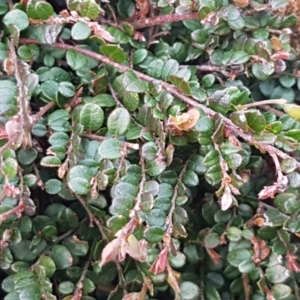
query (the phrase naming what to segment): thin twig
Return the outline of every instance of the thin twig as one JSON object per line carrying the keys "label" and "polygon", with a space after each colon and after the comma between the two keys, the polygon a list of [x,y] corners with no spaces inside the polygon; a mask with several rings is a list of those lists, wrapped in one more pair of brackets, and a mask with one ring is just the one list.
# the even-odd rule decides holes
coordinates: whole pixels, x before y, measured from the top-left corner
{"label": "thin twig", "polygon": [[67,110],[74,107],[75,106],[81,103],[82,102],[82,98],[80,98],[81,95],[83,91],[83,87],[81,86],[75,93],[74,95],[68,103],[66,103],[65,107]]}
{"label": "thin twig", "polygon": [[245,16],[253,15],[262,11],[269,10],[271,8],[271,4],[269,2],[268,4],[262,5],[258,8],[249,9],[245,11],[242,15]]}
{"label": "thin twig", "polygon": [[29,146],[32,144],[31,139],[31,134],[32,122],[31,118],[29,114],[29,103],[27,100],[27,91],[20,72],[19,67],[18,59],[16,53],[14,43],[14,39],[12,38],[10,43],[9,52],[10,59],[11,59],[14,65],[14,74],[17,82],[18,88],[18,93],[19,91],[18,97],[20,109],[19,114],[21,118],[20,128],[22,133],[23,133],[24,137],[22,137],[22,143],[27,146]]}
{"label": "thin twig", "polygon": [[119,165],[117,169],[114,178],[115,176],[114,183],[115,185],[118,181],[120,177],[121,172],[123,163],[125,159],[126,153],[127,155],[126,146],[124,146],[124,149],[122,151],[123,153],[118,162]]}
{"label": "thin twig", "polygon": [[149,18],[143,19],[140,20],[131,24],[134,28],[135,29],[140,29],[153,26],[157,26],[159,25],[161,26],[165,24],[170,23],[188,20],[198,20],[199,18],[199,13],[197,12],[190,12],[192,13],[183,14],[173,13],[173,14],[154,16]]}
{"label": "thin twig", "polygon": [[231,226],[234,220],[235,220],[236,214],[236,208],[234,205],[233,209],[233,213],[231,218],[227,224],[226,227],[225,231],[223,232],[219,239],[220,241],[221,246],[222,244],[226,244],[226,240],[225,237],[227,234],[228,230]]}
{"label": "thin twig", "polygon": [[261,109],[267,111],[269,111],[273,113],[278,117],[283,117],[281,116],[285,115],[285,113],[274,108],[269,105],[261,105]]}
{"label": "thin twig", "polygon": [[76,232],[75,231],[79,230],[78,229],[88,218],[86,217],[81,220],[76,228],[72,229],[69,230],[61,235],[55,239],[55,241],[48,245],[46,250],[42,252],[43,253],[39,255],[42,256],[48,253],[50,248],[64,240],[72,234]]}
{"label": "thin twig", "polygon": [[287,103],[286,99],[281,98],[279,99],[272,99],[259,101],[246,104],[239,106],[240,111],[241,110],[245,110],[251,107],[263,106],[269,104],[274,104],[283,105]]}
{"label": "thin twig", "polygon": [[[96,140],[101,142],[109,138],[111,138],[112,137],[107,137],[99,136],[95,134],[85,133],[84,133],[81,135],[90,139]],[[136,144],[132,143],[126,142],[121,142],[124,147],[129,148],[134,150],[138,150],[139,148],[139,144],[135,143]]]}
{"label": "thin twig", "polygon": [[171,201],[171,207],[168,216],[168,225],[167,232],[171,235],[173,231],[173,215],[175,210],[176,204],[176,200],[178,196],[178,193],[179,185],[181,182],[184,174],[185,174],[189,161],[189,159],[188,159],[183,166],[183,167],[177,179],[176,185],[174,189],[173,194]]}
{"label": "thin twig", "polygon": [[52,102],[47,103],[45,106],[41,107],[39,112],[35,115],[32,123],[33,124],[37,123],[44,114],[45,114],[52,108],[56,105],[55,101],[50,101]]}
{"label": "thin twig", "polygon": [[85,210],[87,214],[90,221],[90,227],[94,227],[94,225],[93,225],[95,217],[94,216],[90,210],[86,201],[83,197],[77,194],[75,194],[75,196],[81,204]]}
{"label": "thin twig", "polygon": [[124,106],[118,98],[116,93],[114,89],[113,88],[109,82],[108,86],[111,94],[117,105],[117,106],[124,107]]}
{"label": "thin twig", "polygon": [[[117,259],[113,260],[117,268],[119,278],[119,282],[125,296],[127,294],[126,283],[123,273],[123,269],[122,269],[121,265]],[[103,239],[107,243],[109,243],[109,240],[102,226],[102,225],[99,220],[95,217],[94,220],[95,223],[100,232]]]}
{"label": "thin twig", "polygon": [[[93,215],[91,211],[88,206],[88,205],[83,197],[77,194],[75,194],[76,199],[77,198],[84,208],[90,220],[90,226],[92,227],[94,223],[98,229],[101,234],[103,240],[107,243],[109,243],[109,240],[107,236],[99,219]],[[126,282],[123,273],[122,268],[120,264],[117,260],[113,260],[116,265],[118,271],[119,277],[120,285],[122,288],[125,295],[127,292],[126,286]]]}
{"label": "thin twig", "polygon": [[146,171],[144,158],[142,154],[140,152],[140,163],[142,171],[142,177],[139,186],[139,190],[138,194],[136,198],[136,203],[134,207],[134,210],[138,212],[139,211],[141,210],[142,196],[142,195],[144,192],[144,185],[146,181]]}
{"label": "thin twig", "polygon": [[0,224],[4,221],[10,216],[12,215],[16,215],[18,218],[21,217],[23,210],[24,212],[25,206],[25,205],[21,196],[19,202],[18,206],[15,207],[1,214],[0,215]]}
{"label": "thin twig", "polygon": [[[254,137],[253,133],[247,132],[247,133],[242,130],[237,126],[229,119],[223,115],[219,115],[222,121],[227,128],[250,144],[256,146],[264,152],[272,152],[282,159],[292,159],[289,155],[275,147],[271,145],[261,143],[257,144],[253,143]],[[125,72],[132,69],[128,67],[115,62],[111,60],[107,57],[97,53],[88,50],[73,46],[65,44],[57,43],[48,46],[56,48],[67,50],[71,49],[100,61],[103,63],[110,65],[116,68],[121,72]],[[196,101],[189,97],[182,94],[177,88],[170,84],[166,82],[162,82],[162,87],[171,94],[176,97],[180,99],[187,104],[194,107],[198,107],[202,109],[208,116],[213,117],[216,113],[215,111]],[[134,72],[139,78],[148,82],[151,82],[156,79],[137,71]],[[34,39],[29,39],[21,38],[20,41],[21,44],[44,44]],[[298,170],[300,170],[300,162],[296,162]]]}
{"label": "thin twig", "polygon": [[274,207],[262,201],[260,201],[258,206],[261,208],[264,208],[266,210],[275,210],[282,216],[287,219],[290,219],[291,217],[281,212]]}
{"label": "thin twig", "polygon": [[85,278],[89,267],[91,263],[92,257],[94,250],[94,246],[92,246],[90,250],[90,253],[82,271],[81,275],[76,286],[76,288],[74,292],[71,300],[81,300],[83,295],[82,296],[83,282]]}

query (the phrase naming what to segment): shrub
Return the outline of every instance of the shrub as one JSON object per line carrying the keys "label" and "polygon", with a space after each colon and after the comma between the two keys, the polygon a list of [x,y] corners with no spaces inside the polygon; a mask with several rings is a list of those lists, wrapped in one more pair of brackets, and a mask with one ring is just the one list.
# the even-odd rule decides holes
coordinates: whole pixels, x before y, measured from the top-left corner
{"label": "shrub", "polygon": [[295,103],[299,98],[300,83],[297,39],[292,29],[297,23],[298,1],[292,2],[285,11],[288,0],[257,1],[241,0],[226,1],[144,0],[95,1],[91,0],[62,2],[33,0],[7,4],[1,0],[0,11],[4,30],[1,35],[0,52],[2,75],[0,82],[0,121],[2,126],[0,136],[0,216],[2,287],[5,299],[86,299],[182,299],[187,300],[248,299],[299,299],[299,241],[300,227],[299,176],[300,109]]}

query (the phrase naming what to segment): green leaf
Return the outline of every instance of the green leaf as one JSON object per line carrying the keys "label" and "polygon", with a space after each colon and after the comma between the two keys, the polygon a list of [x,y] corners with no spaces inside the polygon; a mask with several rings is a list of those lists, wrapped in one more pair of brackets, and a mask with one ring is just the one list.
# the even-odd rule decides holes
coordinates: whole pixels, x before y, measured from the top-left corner
{"label": "green leaf", "polygon": [[286,158],[284,159],[283,159],[280,165],[281,170],[285,173],[287,173],[285,174],[291,173],[296,170],[297,166],[297,161],[294,159],[290,158]]}
{"label": "green leaf", "polygon": [[207,285],[204,290],[205,299],[210,300],[221,300],[221,298],[216,288],[210,285]]}
{"label": "green leaf", "polygon": [[19,47],[17,52],[20,58],[28,62],[29,62],[32,60],[36,60],[39,55],[39,48],[35,45],[21,45],[23,46]]}
{"label": "green leaf", "polygon": [[19,260],[22,261],[29,262],[33,261],[36,257],[37,255],[31,251],[30,247],[31,245],[31,241],[24,239],[18,243],[10,245],[10,250],[11,250],[15,260]]}
{"label": "green leaf", "polygon": [[35,6],[35,12],[40,20],[46,20],[51,16],[55,13],[54,12],[52,5],[50,3],[38,1]]}
{"label": "green leaf", "polygon": [[232,88],[227,88],[227,89],[215,91],[210,97],[209,100],[210,107],[215,110],[215,111],[220,113],[225,114],[229,111],[230,105],[230,94],[232,90]]}
{"label": "green leaf", "polygon": [[214,186],[220,182],[222,178],[221,166],[219,165],[214,165],[209,168],[208,168],[206,173],[205,174],[205,178],[208,183]]}
{"label": "green leaf", "polygon": [[215,76],[212,74],[206,74],[206,76],[205,74],[201,80],[201,84],[202,84],[204,88],[208,88],[212,87],[215,81]]}
{"label": "green leaf", "polygon": [[115,233],[123,227],[127,222],[128,221],[127,218],[121,215],[117,215],[112,217],[107,220],[107,225],[108,229]]}
{"label": "green leaf", "polygon": [[184,175],[183,178],[183,182],[186,186],[190,187],[194,187],[198,185],[199,184],[199,180],[198,176],[195,172],[191,170],[187,170]]}
{"label": "green leaf", "polygon": [[298,200],[296,195],[292,193],[286,193],[286,192],[277,195],[274,200],[274,204],[279,210],[280,211],[287,214],[291,214],[298,210],[300,208],[300,204]]}
{"label": "green leaf", "polygon": [[5,175],[10,178],[14,177],[17,174],[18,170],[18,164],[16,159],[12,158],[6,158],[2,167],[2,169]]}
{"label": "green leaf", "polygon": [[148,225],[148,226],[152,227],[151,226],[161,227],[165,225],[165,220],[166,214],[163,210],[154,208],[156,209],[153,209],[149,212],[145,214],[146,221]]}
{"label": "green leaf", "polygon": [[116,108],[115,110],[111,112],[108,118],[107,123],[108,130],[113,134],[118,135],[123,135],[127,130],[129,126],[131,117],[129,113],[126,109],[122,108]]}
{"label": "green leaf", "polygon": [[138,78],[134,71],[128,70],[123,76],[123,80],[122,80],[124,87],[125,90],[129,92],[143,93],[144,92],[147,90],[147,84],[143,81]]}
{"label": "green leaf", "polygon": [[99,151],[98,149],[100,156],[104,159],[116,159],[122,156],[123,152],[122,154],[123,149],[122,145],[120,141],[115,139],[107,139],[102,142],[99,147]]}
{"label": "green leaf", "polygon": [[69,251],[65,246],[59,245],[54,245],[51,250],[50,254],[50,258],[54,261],[56,268],[61,270],[64,269],[65,269],[73,265],[73,259],[70,252]]}
{"label": "green leaf", "polygon": [[138,93],[127,92],[124,94],[123,103],[124,101],[124,106],[131,112],[135,111],[139,106],[139,102],[140,102]]}
{"label": "green leaf", "polygon": [[21,10],[17,9],[13,9],[6,14],[3,19],[3,22],[6,26],[13,25],[15,26],[21,31],[25,29],[29,26],[29,21],[26,13]]}
{"label": "green leaf", "polygon": [[147,162],[147,174],[150,176],[154,176],[152,177],[158,176],[165,170],[167,166],[165,162],[164,161],[162,162],[157,159],[155,159],[155,160]]}
{"label": "green leaf", "polygon": [[73,84],[69,82],[60,82],[58,88],[59,93],[63,96],[69,98],[73,97],[75,93],[75,88]]}
{"label": "green leaf", "polygon": [[119,0],[117,6],[118,11],[121,16],[125,19],[130,17],[134,14],[135,10],[135,2],[131,0],[129,0],[125,2],[121,0]]}
{"label": "green leaf", "polygon": [[8,10],[8,6],[5,1],[1,0],[3,1],[0,1],[0,15],[1,15],[5,14]]}
{"label": "green leaf", "polygon": [[190,88],[189,83],[180,77],[174,75],[170,75],[169,78],[170,82],[175,86],[183,93],[188,96],[190,96],[191,92]]}
{"label": "green leaf", "polygon": [[59,167],[61,164],[61,160],[59,158],[52,156],[45,156],[45,158],[44,156],[40,162],[40,165],[47,167]]}
{"label": "green leaf", "polygon": [[247,123],[250,128],[256,132],[260,132],[264,130],[266,127],[266,121],[264,117],[260,111],[256,110],[249,110],[245,112],[246,120],[247,118]]}
{"label": "green leaf", "polygon": [[71,168],[68,173],[67,179],[68,181],[68,185],[73,192],[78,194],[80,195],[84,195],[88,193],[91,186],[90,181],[92,176],[92,172],[89,168],[85,166],[78,165]]}
{"label": "green leaf", "polygon": [[54,146],[66,146],[68,144],[69,138],[68,134],[67,134],[64,132],[54,132],[50,137],[49,139],[49,143]]}
{"label": "green leaf", "polygon": [[265,275],[268,281],[269,281],[276,284],[278,283],[282,283],[287,279],[289,278],[290,274],[288,270],[283,266],[278,264],[267,268],[265,272]]}
{"label": "green leaf", "polygon": [[55,263],[54,262],[50,257],[46,256],[41,256],[39,259],[38,263],[45,268],[46,275],[47,277],[51,277],[54,273],[56,269]]}
{"label": "green leaf", "polygon": [[67,295],[72,293],[75,287],[73,283],[69,281],[64,281],[59,283],[58,288],[59,292],[63,294],[63,295]]}
{"label": "green leaf", "polygon": [[69,113],[65,110],[63,109],[59,109],[50,114],[48,118],[48,124],[51,129],[55,131],[62,131],[66,132],[70,131],[70,128],[71,126],[69,121],[70,117]]}
{"label": "green leaf", "polygon": [[239,228],[231,226],[231,227],[228,228],[226,237],[231,241],[237,242],[237,241],[241,240],[242,237],[241,236],[242,231]]}
{"label": "green leaf", "polygon": [[74,40],[83,40],[87,39],[90,35],[91,34],[91,30],[87,24],[82,22],[76,22],[72,27],[71,31],[71,35]]}
{"label": "green leaf", "polygon": [[100,51],[105,55],[112,59],[114,61],[119,63],[123,63],[126,60],[127,56],[125,52],[119,46],[115,45],[103,45],[101,46],[100,47]]}
{"label": "green leaf", "polygon": [[[274,67],[267,63],[254,63],[252,67],[252,71],[255,77],[260,80],[264,80],[268,79],[268,77],[274,73]],[[272,95],[271,97],[273,98]]]}
{"label": "green leaf", "polygon": [[172,75],[174,75],[178,72],[179,68],[179,64],[176,60],[172,59],[168,59],[163,66],[161,74],[162,78],[166,80]]}
{"label": "green leaf", "polygon": [[81,109],[78,118],[78,122],[83,125],[85,130],[90,131],[97,131],[102,125],[104,121],[104,113],[101,107],[96,104],[92,103],[86,103]]}
{"label": "green leaf", "polygon": [[114,107],[116,104],[115,100],[113,98],[110,94],[100,94],[92,98],[92,102],[100,106],[101,107]]}
{"label": "green leaf", "polygon": [[164,231],[161,227],[153,226],[148,228],[144,231],[144,238],[150,243],[156,244],[160,242],[162,242],[161,241],[163,237]]}
{"label": "green leaf", "polygon": [[208,234],[207,234],[204,239],[204,246],[209,249],[210,249],[214,248],[218,246],[220,241],[219,240],[219,235],[217,233],[213,232],[212,232]]}
{"label": "green leaf", "polygon": [[182,300],[196,300],[199,298],[200,294],[200,290],[199,286],[192,282],[188,281],[184,281],[180,286],[180,295]]}
{"label": "green leaf", "polygon": [[238,267],[239,271],[242,273],[249,273],[253,272],[253,271],[255,268],[256,267],[252,260],[246,260],[242,262],[241,262]]}
{"label": "green leaf", "polygon": [[[275,87],[275,88],[272,92],[270,98],[276,99],[280,99],[284,94],[284,99],[288,102],[286,103],[290,103],[294,102],[295,98],[295,93],[294,89],[290,88],[287,88],[280,85],[279,85]],[[293,105],[291,104],[287,104],[283,105],[284,109],[290,105]]]}
{"label": "green leaf", "polygon": [[84,293],[89,294],[87,293],[92,293],[95,289],[96,288],[93,282],[91,282],[93,281],[87,278],[86,277],[83,281],[83,287]]}
{"label": "green leaf", "polygon": [[198,29],[194,31],[191,34],[192,39],[198,44],[203,45],[203,48],[200,49],[204,49],[204,47],[207,42],[209,38],[209,34],[206,30],[202,29]]}
{"label": "green leaf", "polygon": [[288,5],[289,1],[287,0],[272,0],[271,5],[272,3],[272,9],[274,10],[278,10],[276,9],[282,8]]}
{"label": "green leaf", "polygon": [[212,131],[214,127],[214,123],[212,119],[206,116],[201,116],[198,120],[194,128],[196,131],[203,132],[207,132]]}
{"label": "green leaf", "polygon": [[272,295],[276,298],[274,299],[284,299],[288,297],[292,292],[292,289],[287,285],[279,283],[272,286],[271,291]]}
{"label": "green leaf", "polygon": [[296,78],[294,76],[286,74],[282,74],[284,75],[280,75],[279,80],[279,81],[283,87],[287,88],[291,88],[296,82]]}
{"label": "green leaf", "polygon": [[72,49],[69,49],[66,54],[66,59],[69,66],[74,70],[78,70],[87,66],[88,61],[86,56],[83,54],[79,53],[76,51]]}
{"label": "green leaf", "polygon": [[227,259],[230,264],[237,267],[244,261],[251,260],[251,253],[249,250],[245,249],[234,249],[228,253]]}
{"label": "green leaf", "polygon": [[127,219],[129,216],[129,214],[132,209],[134,205],[134,199],[131,195],[127,194],[127,196],[125,193],[125,196],[118,196],[113,198],[112,204],[109,209],[109,211],[112,215],[119,216],[121,215],[122,216]]}
{"label": "green leaf", "polygon": [[69,237],[63,241],[63,245],[66,246],[73,256],[85,256],[88,252],[89,248],[89,244],[88,242],[83,240],[79,240],[76,236],[71,236],[73,237]]}
{"label": "green leaf", "polygon": [[146,71],[149,76],[156,78],[160,78],[162,75],[162,70],[164,65],[164,61],[160,59],[154,59],[148,66],[148,67]]}
{"label": "green leaf", "polygon": [[48,180],[45,184],[45,189],[48,194],[57,194],[61,191],[62,187],[62,182],[60,180],[56,179],[52,179]]}
{"label": "green leaf", "polygon": [[84,2],[80,2],[79,9],[79,14],[80,12],[81,16],[86,17],[92,20],[97,18],[99,16],[100,12],[100,8],[96,2],[94,1],[96,0],[85,0]]}
{"label": "green leaf", "polygon": [[177,252],[176,255],[172,255],[172,253],[170,253],[168,257],[171,266],[176,269],[181,268],[186,264],[186,259],[185,255],[181,252]]}
{"label": "green leaf", "polygon": [[135,64],[139,64],[145,60],[148,54],[148,51],[145,49],[139,49],[135,51],[133,55],[133,63]]}

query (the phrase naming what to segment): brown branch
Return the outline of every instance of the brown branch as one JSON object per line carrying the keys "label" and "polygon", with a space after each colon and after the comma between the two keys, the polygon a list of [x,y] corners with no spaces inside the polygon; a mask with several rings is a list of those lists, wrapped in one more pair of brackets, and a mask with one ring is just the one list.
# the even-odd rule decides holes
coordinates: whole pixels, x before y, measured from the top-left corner
{"label": "brown branch", "polygon": [[19,114],[21,118],[20,128],[23,136],[22,139],[22,144],[26,146],[32,146],[31,136],[32,122],[29,112],[29,103],[27,100],[27,91],[25,85],[23,81],[22,75],[21,64],[20,66],[21,61],[18,61],[17,55],[15,49],[14,42],[15,42],[13,37],[10,42],[9,51],[9,56],[13,64],[14,68],[14,74],[17,82],[18,88],[18,100],[20,109]]}
{"label": "brown branch", "polygon": [[56,105],[55,101],[50,101],[52,102],[47,103],[45,106],[41,107],[39,112],[35,115],[33,120],[33,124],[37,123],[42,116],[49,110]]}
{"label": "brown branch", "polygon": [[[101,142],[109,138],[111,138],[112,137],[107,137],[99,136],[95,134],[85,133],[84,133],[81,135],[90,139],[96,140]],[[136,144],[132,143],[126,142],[121,142],[123,146],[126,146],[124,147],[129,148],[134,150],[138,150],[139,148],[139,144],[135,143]]]}
{"label": "brown branch", "polygon": [[272,107],[269,105],[262,105],[261,108],[262,109],[266,111],[269,111],[273,113],[278,117],[282,117],[281,116],[285,115],[285,113]]}
{"label": "brown branch", "polygon": [[[260,144],[251,143],[254,139],[254,135],[251,133],[246,133],[237,126],[229,119],[221,114],[220,117],[224,123],[227,128],[250,144],[258,147],[261,151],[270,153],[274,153],[282,159],[291,158],[289,155],[273,146],[268,144],[258,143]],[[121,72],[125,72],[132,69],[124,65],[122,65],[113,61],[107,57],[97,53],[88,50],[73,46],[65,44],[57,43],[48,46],[61,49],[66,50],[72,49],[80,53],[93,58],[105,64],[107,64],[116,68]],[[215,111],[196,101],[189,97],[182,94],[177,88],[170,84],[166,82],[162,82],[162,87],[171,94],[176,97],[180,99],[187,104],[191,106],[201,108],[208,116],[213,117],[216,113]],[[148,82],[151,82],[156,79],[137,71],[134,72],[139,78]],[[21,44],[37,44],[41,45],[44,44],[34,39],[21,38],[20,41]],[[297,167],[300,171],[300,162],[297,162]]]}
{"label": "brown branch", "polygon": [[91,248],[89,256],[86,262],[82,271],[82,273],[80,279],[79,279],[72,297],[72,300],[81,300],[83,295],[82,294],[83,286],[83,282],[86,277],[86,274],[91,263],[94,247]]}
{"label": "brown branch", "polygon": [[[94,222],[97,227],[101,235],[103,240],[107,243],[109,243],[110,242],[107,236],[99,219],[93,215],[93,214],[89,208],[87,203],[83,197],[77,194],[75,194],[76,199],[77,198],[84,208],[87,214],[90,221],[90,226],[92,227]],[[126,286],[126,282],[124,277],[122,268],[119,262],[115,258],[114,262],[117,268],[119,277],[120,286],[122,287],[124,294],[124,296],[127,292]]]}
{"label": "brown branch", "polygon": [[112,96],[115,101],[117,106],[124,107],[124,106],[118,98],[116,93],[111,84],[108,84],[109,89]]}
{"label": "brown branch", "polygon": [[171,201],[171,207],[168,216],[168,223],[167,232],[171,235],[173,232],[173,215],[175,210],[176,204],[176,200],[178,196],[178,192],[179,186],[181,183],[183,177],[187,169],[188,164],[190,160],[191,159],[188,159],[183,166],[183,167],[178,177],[177,178],[177,182],[173,192],[173,195]]}
{"label": "brown branch", "polygon": [[15,207],[1,214],[0,215],[0,224],[4,221],[10,216],[12,215],[16,215],[19,219],[21,217],[23,210],[24,212],[25,206],[21,196],[18,206]]}
{"label": "brown branch", "polygon": [[142,171],[142,176],[141,180],[139,184],[139,190],[138,194],[136,198],[136,203],[133,209],[138,213],[141,209],[142,201],[142,195],[144,192],[144,185],[146,181],[146,169],[145,162],[144,158],[141,153],[141,149],[140,152],[140,164]]}
{"label": "brown branch", "polygon": [[88,216],[90,223],[90,227],[94,227],[94,225],[93,225],[95,217],[94,216],[90,210],[86,201],[83,197],[77,194],[75,194],[75,196],[81,204],[85,210]]}
{"label": "brown branch", "polygon": [[197,12],[190,12],[192,13],[182,14],[181,15],[176,13],[165,15],[161,15],[148,18],[140,20],[131,24],[134,28],[135,29],[140,29],[153,26],[163,25],[169,23],[182,21],[187,20],[198,20],[199,18],[199,13]]}

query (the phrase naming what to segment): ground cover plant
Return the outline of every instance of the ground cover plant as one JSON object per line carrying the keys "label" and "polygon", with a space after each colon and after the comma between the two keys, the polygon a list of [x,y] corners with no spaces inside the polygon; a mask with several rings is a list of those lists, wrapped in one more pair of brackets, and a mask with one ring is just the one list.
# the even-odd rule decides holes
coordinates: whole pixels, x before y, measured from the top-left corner
{"label": "ground cover plant", "polygon": [[0,0],[1,35],[0,50],[1,73],[0,84],[0,269],[2,296],[5,300],[74,299],[121,299],[248,300],[299,299],[300,243],[299,159],[300,121],[300,72],[298,22],[300,1],[198,0],[83,0],[55,1],[23,0],[16,2]]}

